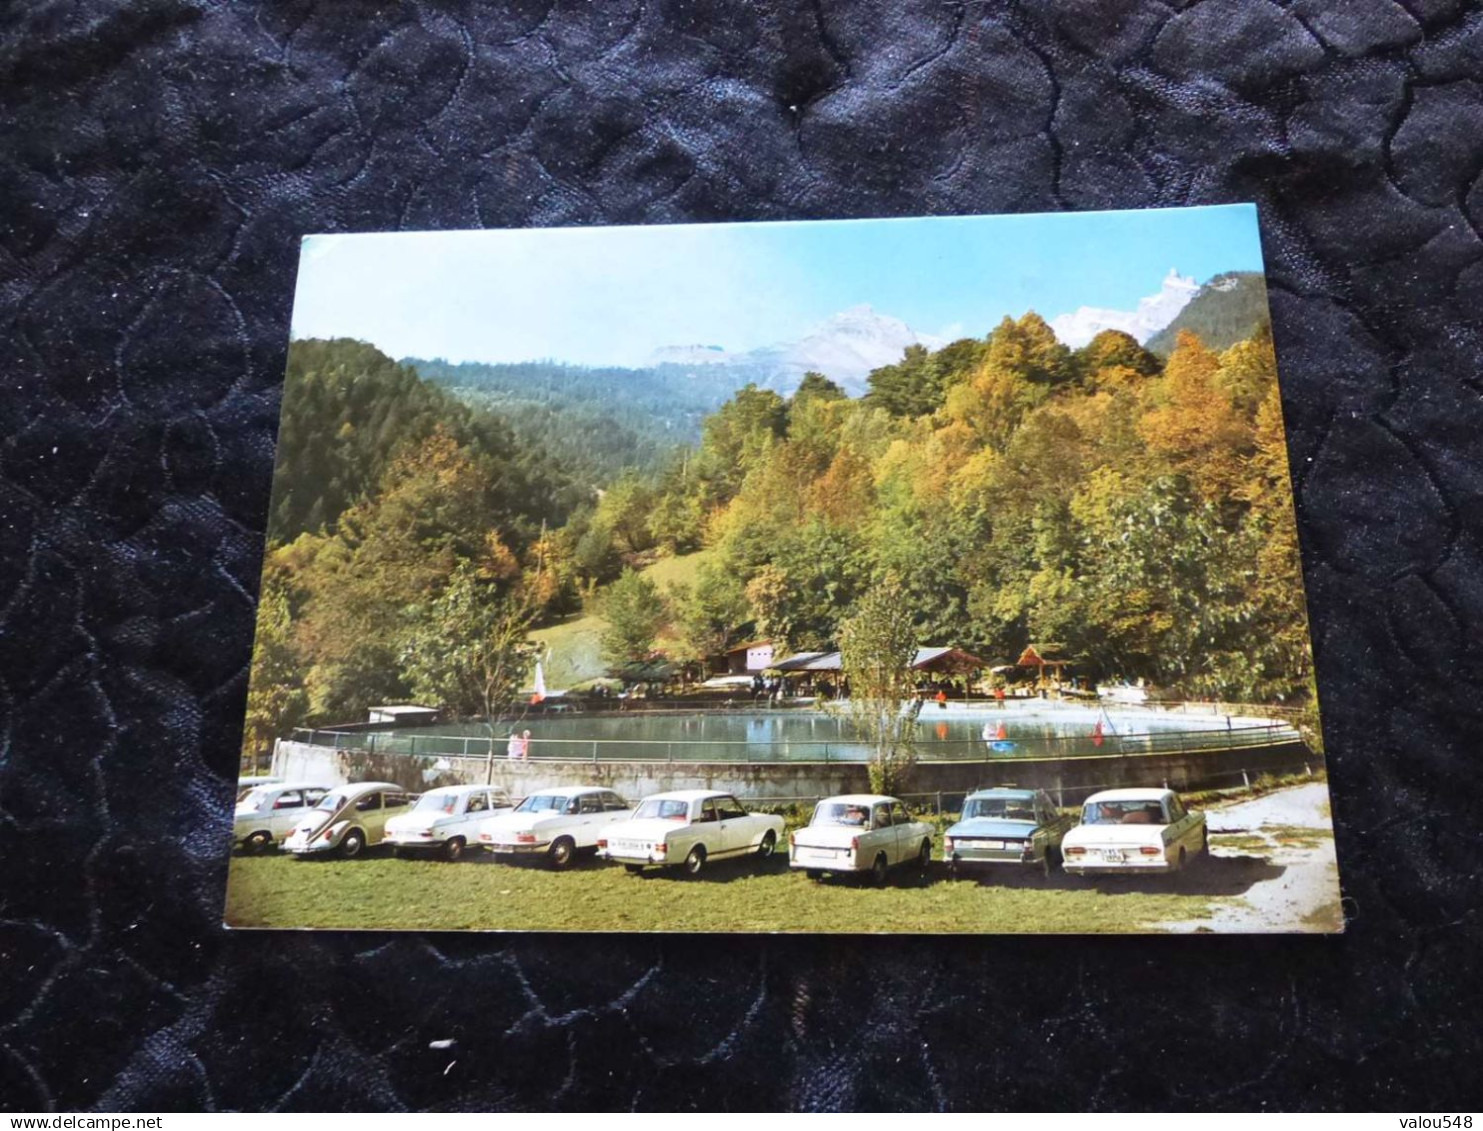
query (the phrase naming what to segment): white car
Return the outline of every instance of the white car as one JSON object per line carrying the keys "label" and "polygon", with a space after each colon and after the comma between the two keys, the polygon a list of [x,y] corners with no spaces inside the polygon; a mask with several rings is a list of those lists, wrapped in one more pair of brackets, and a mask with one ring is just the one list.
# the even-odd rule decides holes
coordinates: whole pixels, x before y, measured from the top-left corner
{"label": "white car", "polygon": [[436,852],[449,861],[458,860],[471,843],[476,844],[479,826],[492,816],[511,812],[511,802],[503,789],[486,785],[462,785],[436,788],[421,795],[411,810],[386,822],[385,839],[399,855],[415,852]]}
{"label": "white car", "polygon": [[1130,788],[1097,792],[1084,803],[1080,824],[1066,833],[1062,843],[1063,869],[1070,874],[1080,876],[1154,874],[1181,871],[1207,850],[1205,814],[1187,810],[1174,791],[1158,788]]}
{"label": "white car", "polygon": [[512,812],[483,821],[478,830],[478,845],[498,856],[544,856],[552,867],[560,869],[569,865],[577,852],[597,848],[599,832],[606,826],[628,818],[632,811],[628,803],[613,791],[603,787],[577,787],[545,790],[526,796]]}
{"label": "white car", "polygon": [[238,778],[236,800],[239,804],[253,789],[265,785],[273,785],[281,783],[282,779],[278,777],[265,775],[252,775]]}
{"label": "white car", "polygon": [[234,813],[233,843],[250,852],[262,852],[274,847],[288,835],[324,797],[332,787],[323,783],[278,783],[261,784],[247,790],[237,802]]}
{"label": "white car", "polygon": [[680,866],[691,876],[701,873],[708,861],[751,854],[764,859],[772,855],[784,833],[784,821],[780,816],[749,813],[731,794],[693,790],[657,794],[644,799],[628,822],[603,829],[598,840],[598,855],[623,864],[629,872],[636,873],[648,867]]}
{"label": "white car", "polygon": [[912,862],[925,871],[931,860],[933,827],[912,817],[900,800],[882,795],[863,794],[828,797],[817,804],[809,824],[790,836],[790,867],[804,870],[809,879],[821,879],[825,874],[868,873],[875,884],[885,883],[889,867]]}
{"label": "white car", "polygon": [[383,838],[386,824],[390,819],[409,810],[417,796],[390,782],[366,782],[340,786],[328,793],[284,841],[283,848],[299,856],[336,853],[348,859],[360,855],[366,847],[380,843]]}

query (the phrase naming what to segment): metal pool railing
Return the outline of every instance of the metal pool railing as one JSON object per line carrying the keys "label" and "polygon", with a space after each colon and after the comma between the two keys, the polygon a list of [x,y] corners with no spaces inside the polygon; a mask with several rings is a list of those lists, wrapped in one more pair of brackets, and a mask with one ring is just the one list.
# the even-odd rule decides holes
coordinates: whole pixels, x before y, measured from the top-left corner
{"label": "metal pool railing", "polygon": [[[1007,747],[980,739],[919,741],[916,750],[919,762],[953,762],[1039,758],[1101,757],[1122,754],[1179,753],[1253,748],[1296,742],[1300,735],[1291,724],[1276,722],[1265,725],[1105,735],[1099,747],[1088,734],[1010,738]],[[531,738],[530,760],[606,762],[669,762],[823,763],[868,761],[869,755],[864,743],[844,741],[653,740],[597,738]],[[315,745],[413,757],[505,758],[505,738],[301,729],[293,731],[292,740]]]}

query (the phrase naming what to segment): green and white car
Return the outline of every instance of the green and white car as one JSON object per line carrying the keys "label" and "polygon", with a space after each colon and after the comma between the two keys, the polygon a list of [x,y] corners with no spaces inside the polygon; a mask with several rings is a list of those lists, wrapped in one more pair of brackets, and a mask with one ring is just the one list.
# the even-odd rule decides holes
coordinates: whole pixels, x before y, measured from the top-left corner
{"label": "green and white car", "polygon": [[392,818],[409,811],[417,796],[390,782],[365,782],[340,786],[328,793],[305,817],[284,842],[283,848],[296,856],[337,855],[347,858],[359,856],[368,847],[382,842],[387,822]]}

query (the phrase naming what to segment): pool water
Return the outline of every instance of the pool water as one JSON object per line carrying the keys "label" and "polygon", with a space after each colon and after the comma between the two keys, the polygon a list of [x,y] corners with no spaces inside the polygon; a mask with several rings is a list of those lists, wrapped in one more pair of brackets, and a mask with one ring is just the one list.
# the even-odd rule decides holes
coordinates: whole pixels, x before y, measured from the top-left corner
{"label": "pool water", "polygon": [[[495,755],[503,755],[510,729],[531,730],[531,758],[644,761],[864,761],[871,755],[847,714],[812,710],[729,710],[540,715],[495,726]],[[1188,714],[1123,708],[1116,710],[1038,702],[1033,704],[924,706],[916,724],[917,756],[929,760],[967,760],[1044,756],[1061,757],[1155,750],[1231,748],[1297,737],[1289,726],[1267,719]],[[461,723],[378,732],[374,748],[388,753],[485,755],[490,731],[481,724]]]}

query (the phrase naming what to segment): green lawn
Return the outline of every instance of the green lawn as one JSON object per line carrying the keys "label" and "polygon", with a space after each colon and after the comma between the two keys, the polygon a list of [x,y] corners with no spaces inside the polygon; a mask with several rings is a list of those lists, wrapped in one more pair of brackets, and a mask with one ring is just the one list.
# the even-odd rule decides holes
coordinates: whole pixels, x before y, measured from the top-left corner
{"label": "green lawn", "polygon": [[[550,652],[544,668],[549,688],[565,688],[605,675],[606,667],[600,656],[600,637],[607,625],[601,616],[586,614],[531,632],[531,638],[544,644]],[[692,584],[699,568],[708,559],[709,551],[701,550],[690,554],[661,558],[641,571],[664,592],[677,583]]]}
{"label": "green lawn", "polygon": [[850,932],[940,933],[953,932],[1127,932],[1147,929],[1151,924],[1206,919],[1210,901],[1237,893],[1267,865],[1252,857],[1207,861],[1184,877],[1111,882],[1095,887],[1059,874],[1048,879],[1022,874],[953,881],[936,862],[925,877],[909,868],[894,872],[887,886],[878,890],[852,881],[815,882],[788,868],[784,852],[763,863],[752,859],[716,862],[695,880],[670,872],[634,876],[607,862],[582,857],[568,872],[555,873],[538,864],[503,864],[480,854],[456,863],[392,858],[381,849],[354,861],[299,860],[282,855],[232,858],[225,921],[234,927],[301,927],[444,930]]}

